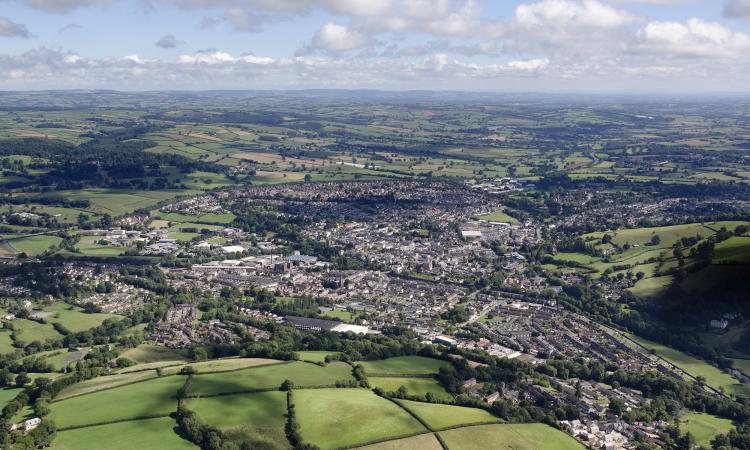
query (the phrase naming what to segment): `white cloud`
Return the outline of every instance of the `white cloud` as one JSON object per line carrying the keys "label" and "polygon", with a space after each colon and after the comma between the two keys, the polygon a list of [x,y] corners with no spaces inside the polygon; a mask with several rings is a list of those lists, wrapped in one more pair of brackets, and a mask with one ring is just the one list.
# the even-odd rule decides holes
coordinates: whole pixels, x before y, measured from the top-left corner
{"label": "white cloud", "polygon": [[704,58],[708,59],[721,58],[735,58],[746,57],[750,49],[750,36],[739,32],[735,32],[716,22],[709,22],[696,18],[692,18],[685,22],[649,22],[639,33],[639,41],[630,50],[636,53],[647,53],[659,55],[663,57],[692,58]]}
{"label": "white cloud", "polygon": [[67,13],[82,7],[112,3],[117,0],[22,0],[23,3],[32,8],[55,13]]}
{"label": "white cloud", "polygon": [[0,16],[0,37],[11,37],[30,38],[34,36],[31,33],[27,28],[26,25],[14,22],[6,17]]}
{"label": "white cloud", "polygon": [[361,48],[370,42],[369,38],[361,32],[339,24],[328,22],[316,33],[307,49],[308,51],[321,50],[335,52],[346,51]]}

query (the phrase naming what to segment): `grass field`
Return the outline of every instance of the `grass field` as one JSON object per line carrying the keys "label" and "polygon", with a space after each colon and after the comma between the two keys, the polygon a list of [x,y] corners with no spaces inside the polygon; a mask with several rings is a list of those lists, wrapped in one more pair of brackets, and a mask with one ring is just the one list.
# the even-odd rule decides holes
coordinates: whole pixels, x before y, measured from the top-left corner
{"label": "grass field", "polygon": [[56,236],[40,235],[30,236],[15,238],[7,241],[12,248],[19,253],[24,253],[30,256],[36,256],[44,252],[53,246],[59,245],[62,241],[62,239]]}
{"label": "grass field", "polygon": [[442,446],[433,433],[428,433],[406,438],[393,440],[365,446],[356,448],[359,450],[411,450],[415,449],[424,450],[442,450]]}
{"label": "grass field", "polygon": [[741,264],[750,264],[750,237],[740,236],[735,236],[716,244],[713,259],[714,264],[724,264],[728,263]]}
{"label": "grass field", "polygon": [[52,323],[59,323],[69,330],[74,332],[78,332],[88,330],[99,325],[107,319],[118,319],[123,317],[115,314],[95,313],[84,313],[80,308],[63,303],[58,303],[43,309],[44,311],[53,313],[55,315],[45,318],[45,321]]}
{"label": "grass field", "polygon": [[17,349],[13,346],[13,342],[11,336],[11,332],[3,328],[0,332],[0,354],[10,353]]}
{"label": "grass field", "polygon": [[242,370],[229,373],[223,373],[196,375],[193,379],[189,392],[190,396],[208,396],[222,393],[245,392],[256,390],[278,388],[286,378],[294,382],[296,386],[332,386],[339,380],[353,380],[350,365],[340,362],[334,362],[324,367],[309,363],[301,362],[293,362],[288,364],[279,364]]}
{"label": "grass field", "polygon": [[694,377],[703,376],[706,380],[706,384],[716,389],[723,388],[726,393],[733,393],[737,395],[750,396],[750,385],[746,385],[741,383],[736,379],[725,373],[716,367],[706,362],[674,349],[630,334],[629,337],[640,344],[647,349],[652,350],[659,356],[675,365]]}
{"label": "grass field", "polygon": [[56,397],[57,402],[71,397],[116,387],[139,381],[143,381],[151,378],[155,378],[157,375],[155,370],[147,370],[149,371],[134,372],[126,374],[111,375],[107,376],[102,376],[76,383],[63,389]]}
{"label": "grass field", "polygon": [[12,322],[17,332],[18,339],[26,344],[37,340],[43,342],[48,339],[58,339],[62,337],[53,327],[51,324],[43,324],[27,319],[14,319]]}
{"label": "grass field", "polygon": [[175,430],[176,424],[172,418],[157,418],[152,419],[132,421],[89,427],[59,432],[53,442],[51,448],[53,450],[99,450],[103,448],[111,450],[151,449],[170,450],[180,450],[199,449],[195,445],[176,434]]}
{"label": "grass field", "polygon": [[125,351],[119,356],[128,358],[138,363],[152,363],[166,361],[188,361],[183,352],[149,344],[143,344]]}
{"label": "grass field", "polygon": [[645,278],[636,282],[634,287],[627,289],[637,296],[645,298],[657,297],[667,290],[673,281],[673,277],[670,275],[668,276],[664,276],[648,278]]}
{"label": "grass field", "polygon": [[[199,373],[207,373],[229,371],[280,363],[279,360],[259,358],[229,358],[193,363],[186,365],[191,367]],[[178,373],[184,366],[167,367],[163,371],[164,374]]]}
{"label": "grass field", "polygon": [[324,362],[327,355],[332,355],[336,352],[324,351],[300,351],[296,352],[299,356],[300,360],[306,361],[317,362]]}
{"label": "grass field", "polygon": [[698,446],[710,447],[710,442],[716,435],[725,433],[734,428],[734,426],[730,420],[721,418],[706,413],[690,412],[681,415],[679,421],[679,427],[681,432],[685,433],[690,432],[695,439]]}
{"label": "grass field", "polygon": [[506,214],[504,210],[500,210],[492,213],[479,216],[477,216],[477,219],[486,221],[495,222],[518,223],[518,220],[511,216]]}
{"label": "grass field", "polygon": [[355,446],[392,436],[395,438],[424,430],[423,426],[408,413],[390,401],[377,396],[369,390],[359,389],[305,389],[294,391],[294,402],[301,435],[305,441],[323,448],[333,448]]}
{"label": "grass field", "polygon": [[439,404],[424,403],[406,400],[397,400],[401,405],[424,421],[432,430],[438,430],[460,425],[487,423],[498,423],[500,420],[488,412],[481,409]]}
{"label": "grass field", "polygon": [[369,361],[364,361],[358,362],[364,367],[365,371],[368,376],[388,375],[425,375],[436,374],[440,368],[448,366],[448,362],[431,358],[416,356],[403,356],[401,357],[396,357],[383,360]]}
{"label": "grass field", "polygon": [[229,395],[208,398],[192,399],[187,402],[187,407],[194,412],[206,423],[216,427],[227,433],[230,437],[250,443],[253,448],[275,449],[288,448],[289,446],[284,430],[287,407],[286,392],[278,391],[270,391],[258,393]]}
{"label": "grass field", "polygon": [[368,381],[372,387],[378,387],[387,392],[392,392],[398,390],[402,385],[406,388],[409,395],[414,395],[423,396],[430,392],[437,398],[442,399],[449,399],[453,397],[433,378],[411,377],[368,377]]}
{"label": "grass field", "polygon": [[83,189],[72,191],[56,191],[45,195],[45,197],[64,198],[70,200],[89,200],[91,205],[87,210],[101,214],[105,213],[115,216],[131,213],[137,209],[152,207],[160,202],[180,196],[186,196],[200,194],[198,190],[152,190],[100,189]]}
{"label": "grass field", "polygon": [[494,424],[492,425],[481,425],[454,429],[441,432],[439,434],[451,450],[482,450],[486,449],[509,450],[581,450],[585,447],[563,432],[543,424],[522,424],[502,425]]}
{"label": "grass field", "polygon": [[167,376],[160,378],[131,384],[114,389],[108,389],[55,402],[50,405],[50,416],[55,422],[59,429],[119,420],[153,417],[159,415],[167,415],[177,409],[176,391],[185,383],[185,376]]}
{"label": "grass field", "polygon": [[0,389],[0,410],[9,402],[15,398],[22,390],[19,388],[13,388],[11,389],[5,388]]}

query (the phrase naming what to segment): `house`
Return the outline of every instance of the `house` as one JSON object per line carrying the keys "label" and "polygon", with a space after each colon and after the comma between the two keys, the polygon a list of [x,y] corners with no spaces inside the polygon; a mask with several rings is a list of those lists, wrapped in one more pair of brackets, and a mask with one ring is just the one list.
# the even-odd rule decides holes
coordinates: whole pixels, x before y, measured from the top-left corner
{"label": "house", "polygon": [[474,386],[478,383],[477,382],[476,378],[470,378],[463,383],[463,388],[469,388]]}
{"label": "house", "polygon": [[496,391],[484,397],[484,401],[489,404],[491,404],[498,400],[500,396],[500,393]]}
{"label": "house", "polygon": [[23,422],[23,427],[24,431],[29,431],[34,429],[39,426],[40,422],[41,424],[41,419],[37,417],[34,417]]}
{"label": "house", "polygon": [[727,327],[729,323],[728,321],[724,319],[719,319],[721,320],[711,320],[709,324],[710,327],[714,329],[721,330],[725,330]]}
{"label": "house", "polygon": [[457,342],[457,341],[449,337],[440,335],[438,336],[437,336],[433,339],[433,343],[437,344],[451,347],[456,346]]}

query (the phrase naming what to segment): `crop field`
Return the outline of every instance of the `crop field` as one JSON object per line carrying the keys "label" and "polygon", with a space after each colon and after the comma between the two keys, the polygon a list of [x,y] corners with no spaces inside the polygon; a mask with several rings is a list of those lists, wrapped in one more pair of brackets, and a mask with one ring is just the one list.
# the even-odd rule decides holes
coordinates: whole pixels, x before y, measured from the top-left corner
{"label": "crop field", "polygon": [[706,362],[674,349],[630,334],[629,337],[640,344],[647,349],[652,350],[659,356],[685,371],[687,373],[694,377],[703,376],[706,380],[706,384],[716,389],[723,389],[728,393],[746,396],[750,395],[750,385],[740,383],[740,381],[723,372],[716,367]]}
{"label": "crop field", "polygon": [[357,447],[358,450],[412,450],[416,449],[423,450],[442,450],[443,448],[433,433],[420,434],[420,435],[373,444],[361,447]]}
{"label": "crop field", "polygon": [[187,408],[193,411],[206,423],[222,430],[234,439],[250,443],[253,448],[278,449],[290,447],[284,431],[287,409],[286,392],[276,391],[270,391],[248,394],[239,394],[197,399],[190,399],[186,404]]}
{"label": "crop field", "polygon": [[146,344],[142,344],[134,348],[125,351],[120,356],[130,359],[138,363],[150,363],[166,361],[187,361],[183,352],[159,346]]}
{"label": "crop field", "polygon": [[406,400],[397,400],[402,406],[417,416],[429,426],[433,430],[438,430],[461,425],[488,423],[497,423],[501,420],[482,409],[440,404],[424,403]]}
{"label": "crop field", "polygon": [[714,416],[709,414],[696,412],[688,412],[681,415],[679,419],[679,427],[681,432],[685,433],[690,432],[695,439],[697,446],[701,446],[710,447],[710,441],[719,434],[723,434],[735,428],[730,420]]}
{"label": "crop field", "polygon": [[453,397],[433,378],[413,377],[368,377],[368,381],[372,387],[378,387],[382,389],[386,392],[390,392],[397,391],[402,385],[406,388],[409,395],[414,395],[423,396],[431,392],[436,398],[443,399],[449,399]]}
{"label": "crop field", "polygon": [[123,374],[102,376],[80,382],[67,387],[61,391],[55,399],[59,401],[72,397],[80,395],[121,386],[132,383],[158,377],[155,370],[144,370],[146,371],[134,372]]}
{"label": "crop field", "polygon": [[115,389],[107,389],[54,402],[50,406],[50,416],[60,429],[128,419],[149,418],[157,416],[165,416],[177,409],[176,391],[185,383],[185,376],[166,376],[156,379],[129,384]]}
{"label": "crop field", "polygon": [[100,450],[105,442],[107,450],[124,450],[157,448],[161,450],[198,450],[197,446],[179,436],[175,431],[176,423],[172,418],[160,418],[131,421],[81,428],[58,432],[51,446],[51,450]]}
{"label": "crop field", "polygon": [[389,358],[384,360],[368,361],[363,361],[359,362],[363,367],[368,376],[391,375],[425,375],[436,374],[440,368],[448,366],[448,362],[435,359],[417,356],[404,356],[400,357]]}
{"label": "crop field", "polygon": [[190,396],[209,396],[223,393],[244,392],[276,388],[286,379],[293,381],[296,386],[304,387],[321,386],[331,386],[341,380],[348,381],[353,380],[351,366],[341,362],[334,362],[324,367],[309,363],[301,362],[284,363],[261,367],[246,369],[226,374],[222,373],[208,374],[203,375],[199,374],[193,377],[189,392]]}
{"label": "crop field", "polygon": [[574,439],[563,432],[543,424],[511,424],[507,425],[493,424],[458,428],[440,432],[439,434],[451,450],[482,450],[491,448],[501,450],[583,450],[585,447]]}
{"label": "crop field", "polygon": [[355,446],[390,437],[395,438],[424,431],[424,427],[408,413],[389,400],[379,397],[370,391],[363,389],[303,389],[294,391],[294,402],[301,435],[305,441],[323,448],[333,448]]}

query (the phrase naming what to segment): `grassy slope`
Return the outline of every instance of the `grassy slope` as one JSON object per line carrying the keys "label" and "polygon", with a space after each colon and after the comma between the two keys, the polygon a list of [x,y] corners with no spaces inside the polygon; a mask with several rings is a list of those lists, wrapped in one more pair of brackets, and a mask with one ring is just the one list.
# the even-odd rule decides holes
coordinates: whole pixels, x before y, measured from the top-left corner
{"label": "grassy slope", "polygon": [[362,389],[307,389],[294,391],[294,398],[301,435],[305,441],[323,448],[334,448],[346,446],[352,446],[390,437],[398,437],[425,430],[423,426],[413,417],[390,401],[377,396],[370,391]]}
{"label": "grassy slope", "polygon": [[103,448],[111,450],[151,449],[170,450],[178,450],[199,449],[195,445],[177,435],[174,429],[177,425],[172,418],[158,418],[153,419],[124,422],[83,428],[59,432],[53,442],[51,448],[53,450],[99,450]]}
{"label": "grassy slope", "polygon": [[409,394],[423,396],[429,392],[441,399],[449,399],[453,397],[433,378],[409,377],[368,377],[368,381],[372,387],[378,387],[387,392],[397,391],[403,385]]}
{"label": "grassy slope", "polygon": [[451,450],[482,450],[491,448],[501,450],[579,450],[585,447],[563,432],[542,424],[525,424],[499,425],[495,424],[460,428],[444,431],[439,433]]}
{"label": "grassy slope", "polygon": [[424,403],[405,400],[399,400],[400,404],[424,421],[431,429],[436,430],[443,429],[459,425],[486,423],[496,423],[500,420],[488,412],[481,409],[439,404]]}
{"label": "grassy slope", "polygon": [[680,416],[679,428],[683,432],[690,432],[694,437],[698,446],[702,445],[710,448],[710,442],[716,435],[725,433],[734,428],[733,424],[730,420],[721,418],[704,413],[693,412],[689,412]]}
{"label": "grassy slope", "polygon": [[416,356],[404,356],[400,357],[396,357],[383,360],[371,361],[360,361],[368,376],[385,375],[427,375],[437,373],[440,368],[449,365],[446,361]]}

